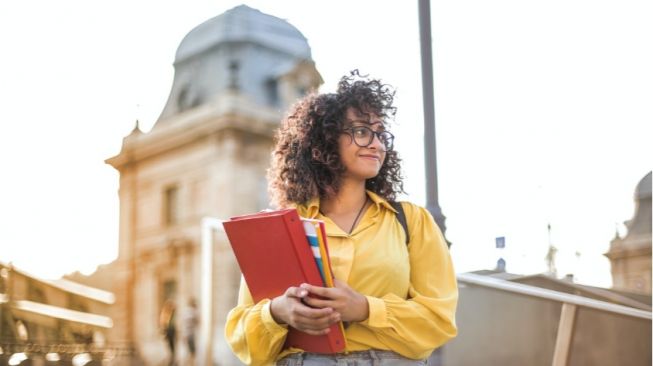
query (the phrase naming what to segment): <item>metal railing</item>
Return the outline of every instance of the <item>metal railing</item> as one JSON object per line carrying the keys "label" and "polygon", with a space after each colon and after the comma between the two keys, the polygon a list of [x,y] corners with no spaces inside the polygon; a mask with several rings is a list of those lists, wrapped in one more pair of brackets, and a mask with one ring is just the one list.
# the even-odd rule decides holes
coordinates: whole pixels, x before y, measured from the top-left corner
{"label": "metal railing", "polygon": [[469,273],[457,274],[458,283],[465,283],[504,291],[527,296],[554,301],[562,303],[562,307],[559,322],[555,344],[552,366],[566,366],[568,362],[571,343],[574,332],[575,319],[578,307],[583,307],[611,313],[623,315],[640,319],[648,320],[652,320],[652,313],[647,311],[571,294],[563,293],[547,289]]}

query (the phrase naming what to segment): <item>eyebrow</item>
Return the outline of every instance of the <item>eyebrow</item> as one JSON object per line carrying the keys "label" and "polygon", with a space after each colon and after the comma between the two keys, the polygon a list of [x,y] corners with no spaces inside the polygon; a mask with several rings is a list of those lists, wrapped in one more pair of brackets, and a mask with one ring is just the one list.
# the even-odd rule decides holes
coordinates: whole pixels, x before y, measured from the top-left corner
{"label": "eyebrow", "polygon": [[370,123],[369,121],[363,120],[347,120],[352,126],[357,123],[360,124],[365,125],[370,127],[378,124],[378,125],[382,126],[379,128],[382,129],[384,131],[386,130],[384,121],[380,120],[376,122]]}

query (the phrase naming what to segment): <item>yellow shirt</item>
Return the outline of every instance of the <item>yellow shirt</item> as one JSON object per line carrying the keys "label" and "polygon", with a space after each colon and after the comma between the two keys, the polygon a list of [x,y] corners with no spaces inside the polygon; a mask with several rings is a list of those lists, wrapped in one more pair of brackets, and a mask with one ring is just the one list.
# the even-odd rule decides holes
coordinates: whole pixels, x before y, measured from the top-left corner
{"label": "yellow shirt", "polygon": [[[368,190],[368,195],[374,204],[368,208],[357,226],[351,234],[347,234],[329,219],[319,213],[319,200],[315,199],[304,206],[297,207],[300,216],[325,220],[330,257],[334,276],[367,297],[369,305],[369,318],[363,322],[351,323],[345,332],[347,352],[374,349],[394,351],[408,358],[421,359],[428,357],[432,351],[457,335],[455,313],[458,296],[455,274],[450,255],[442,235],[429,212],[425,209],[410,203],[403,203],[411,242],[406,247],[404,231],[395,215],[395,210],[382,198]],[[297,349],[282,350],[287,332],[287,327],[275,323],[270,312],[270,300],[266,299],[254,304],[245,282],[241,281],[238,305],[228,313],[225,329],[225,336],[233,352],[246,364],[259,365],[270,364],[288,354],[301,351]]]}

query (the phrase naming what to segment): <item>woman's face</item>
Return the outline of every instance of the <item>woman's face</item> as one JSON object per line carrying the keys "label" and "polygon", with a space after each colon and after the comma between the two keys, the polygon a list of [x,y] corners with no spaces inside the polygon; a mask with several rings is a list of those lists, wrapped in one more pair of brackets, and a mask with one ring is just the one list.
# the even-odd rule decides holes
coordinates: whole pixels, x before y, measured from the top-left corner
{"label": "woman's face", "polygon": [[[378,136],[374,135],[371,143],[365,147],[358,146],[365,145],[369,138],[364,136],[370,131],[363,130],[355,131],[350,128],[364,126],[376,132],[380,132],[385,130],[382,119],[375,114],[371,113],[368,115],[358,113],[355,108],[349,108],[346,113],[343,132],[339,138],[339,150],[341,162],[346,167],[345,178],[352,178],[365,181],[364,180],[375,177],[378,173],[384,161],[386,153],[384,144],[379,140]],[[358,143],[354,141],[355,135]]]}

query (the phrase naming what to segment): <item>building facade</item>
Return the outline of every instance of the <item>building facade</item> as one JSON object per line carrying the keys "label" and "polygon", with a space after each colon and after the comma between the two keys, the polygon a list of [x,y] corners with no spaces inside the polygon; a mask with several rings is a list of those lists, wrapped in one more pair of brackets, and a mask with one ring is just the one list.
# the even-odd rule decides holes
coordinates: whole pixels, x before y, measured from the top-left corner
{"label": "building facade", "polygon": [[610,260],[614,289],[626,290],[637,293],[651,295],[652,261],[651,257],[652,239],[652,216],[651,171],[641,179],[636,188],[634,196],[635,204],[635,212],[633,218],[625,222],[627,233],[623,238],[617,235],[611,242],[609,251],[605,254]]}
{"label": "building facade", "polygon": [[115,297],[109,292],[90,287],[64,279],[48,280],[37,277],[8,264],[0,263],[0,365],[20,365],[75,364],[85,360],[93,361],[107,365],[119,365],[129,357],[128,351],[115,346],[107,347],[107,332],[114,325],[109,315]]}
{"label": "building facade", "polygon": [[[119,256],[113,267],[116,302],[113,318],[115,323],[111,339],[131,342],[145,364],[160,364],[170,357],[158,324],[160,311],[167,300],[173,300],[180,314],[188,300],[200,298],[200,256],[201,220],[205,217],[225,218],[268,208],[266,173],[273,144],[273,135],[287,107],[298,98],[317,88],[323,82],[311,58],[310,48],[304,36],[288,22],[242,5],[198,25],[179,44],[174,63],[175,75],[169,98],[158,120],[150,132],[143,133],[138,126],[124,139],[120,153],[105,161],[120,172],[120,215]],[[228,243],[223,239],[215,243],[214,312],[215,316],[214,333],[220,339],[227,312],[235,305],[240,273]],[[175,316],[178,333],[176,359],[183,364],[189,359],[183,340],[184,333],[183,316]],[[217,365],[235,363],[217,341],[214,352]]]}

